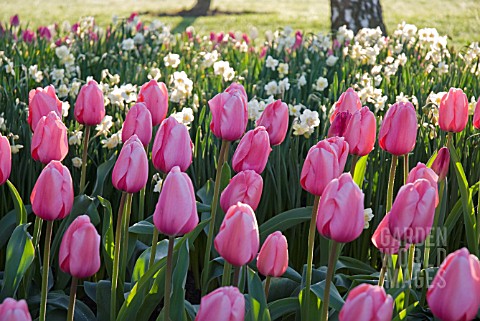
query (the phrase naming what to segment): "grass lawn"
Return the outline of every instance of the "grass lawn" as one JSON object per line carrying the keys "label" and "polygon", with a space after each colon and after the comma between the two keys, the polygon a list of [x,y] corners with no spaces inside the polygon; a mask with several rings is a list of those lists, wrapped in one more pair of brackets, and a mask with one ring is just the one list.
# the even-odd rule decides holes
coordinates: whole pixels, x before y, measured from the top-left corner
{"label": "grass lawn", "polygon": [[[261,32],[288,25],[294,28],[309,31],[327,31],[329,27],[330,9],[328,0],[262,0],[253,0],[235,1],[231,0],[213,1],[212,7],[223,13],[213,16],[196,18],[172,16],[177,11],[190,8],[196,1],[192,0],[68,0],[64,1],[54,0],[0,0],[0,19],[5,22],[11,15],[18,13],[22,21],[30,21],[32,26],[60,22],[64,20],[75,21],[79,16],[93,15],[101,25],[109,24],[114,15],[125,17],[134,11],[144,14],[143,21],[158,18],[171,25],[172,29],[178,31],[190,25],[202,32],[240,30],[247,31],[255,25]],[[480,41],[480,0],[382,0],[385,21],[388,29],[392,31],[401,20],[423,27],[436,27],[440,33],[449,35],[453,44],[460,46],[472,41]]]}

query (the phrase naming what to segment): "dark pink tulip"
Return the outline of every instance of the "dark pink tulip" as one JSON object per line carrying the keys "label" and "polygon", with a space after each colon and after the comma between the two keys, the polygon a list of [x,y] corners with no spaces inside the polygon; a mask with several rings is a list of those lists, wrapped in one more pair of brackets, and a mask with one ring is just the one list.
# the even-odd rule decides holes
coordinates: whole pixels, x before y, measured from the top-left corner
{"label": "dark pink tulip", "polygon": [[144,102],[151,114],[152,120],[152,126],[155,126],[161,123],[165,118],[167,114],[168,108],[168,91],[166,85],[162,82],[158,83],[156,80],[152,79],[147,83],[143,84],[138,95],[137,102]]}
{"label": "dark pink tulip", "polygon": [[363,107],[363,108],[353,113],[347,125],[345,132],[343,136],[349,145],[349,153],[353,155],[364,156],[370,153],[374,147],[376,139],[376,120],[374,114],[370,111],[368,107]]}
{"label": "dark pink tulip", "polygon": [[479,99],[476,104],[475,110],[474,113],[473,124],[476,129],[480,129],[480,99]]}
{"label": "dark pink tulip", "polygon": [[20,25],[20,22],[18,14],[14,14],[16,15],[10,17],[10,22],[11,26],[14,26],[15,27]]}
{"label": "dark pink tulip", "polygon": [[323,192],[319,205],[317,215],[317,228],[320,234],[327,238],[331,239],[337,242],[345,243],[350,242],[359,237],[363,230],[365,224],[364,211],[364,195],[360,188],[354,182],[350,173],[344,173],[338,179],[336,178],[327,184]]}
{"label": "dark pink tulip", "polygon": [[259,126],[245,134],[238,145],[232,158],[232,168],[237,172],[248,170],[253,170],[260,174],[262,173],[266,166],[271,149],[268,133],[263,126]]}
{"label": "dark pink tulip", "polygon": [[259,247],[259,234],[257,222],[254,211],[249,205],[238,202],[237,204],[230,207],[226,214],[219,231],[215,238],[214,243],[215,248],[218,252],[226,261],[235,266],[242,266],[252,261],[257,255]]}
{"label": "dark pink tulip", "polygon": [[347,127],[352,115],[349,111],[345,111],[337,114],[330,127],[328,133],[327,137],[332,137],[336,136],[340,137],[344,137],[346,132]]}
{"label": "dark pink tulip", "polygon": [[242,171],[233,177],[227,186],[223,191],[220,198],[220,203],[222,210],[226,213],[230,207],[238,202],[241,202],[250,205],[254,211],[256,210],[261,198],[263,186],[263,178],[253,170],[245,170],[247,171]]}
{"label": "dark pink tulip", "polygon": [[375,231],[371,239],[372,242],[376,248],[380,251],[385,254],[389,254],[390,255],[398,253],[401,246],[401,242],[393,237],[391,233],[390,234],[389,221],[390,216],[388,212],[387,214],[382,220]]}
{"label": "dark pink tulip", "polygon": [[257,266],[258,270],[262,275],[267,276],[279,277],[284,274],[288,267],[288,245],[286,237],[279,231],[276,231],[268,236],[260,250],[257,259]]}
{"label": "dark pink tulip", "polygon": [[142,143],[136,135],[132,135],[124,144],[113,169],[112,176],[112,181],[113,185],[116,189],[124,191],[128,193],[135,193],[140,191],[144,186],[145,188],[148,178],[148,161],[146,153]]}
{"label": "dark pink tulip", "polygon": [[348,111],[353,114],[356,111],[362,109],[362,104],[358,95],[353,88],[348,88],[346,92],[342,93],[338,101],[336,102],[334,111],[330,118],[330,122],[333,122],[337,114],[344,111]]}
{"label": "dark pink tulip", "polygon": [[435,189],[436,196],[436,200],[435,207],[437,206],[439,201],[438,190],[438,176],[434,171],[433,169],[426,167],[426,165],[420,162],[409,172],[406,183],[414,183],[416,180],[421,179],[425,179],[430,182],[431,186]]}
{"label": "dark pink tulip", "polygon": [[43,116],[38,122],[32,137],[31,146],[31,154],[33,159],[47,165],[50,161],[55,160],[62,161],[68,153],[68,146],[67,129],[58,115],[52,110],[47,116]]}
{"label": "dark pink tulip", "polygon": [[76,101],[74,111],[75,119],[80,123],[88,126],[92,126],[100,124],[105,116],[105,109],[103,91],[99,88],[98,84],[95,80],[91,80],[81,88]]}
{"label": "dark pink tulip", "polygon": [[260,118],[257,120],[256,125],[265,127],[270,139],[270,145],[275,146],[281,144],[285,138],[288,129],[289,121],[289,110],[287,105],[280,100],[276,100],[266,106]]}
{"label": "dark pink tulip", "polygon": [[350,291],[344,304],[340,312],[339,317],[339,321],[348,321],[352,320],[359,321],[389,321],[392,319],[394,303],[393,298],[389,295],[387,295],[384,288],[379,286],[363,283]]}
{"label": "dark pink tulip", "polygon": [[12,162],[11,159],[11,148],[8,139],[0,134],[0,185],[3,185],[8,179],[10,175],[11,171]]}
{"label": "dark pink tulip", "polygon": [[311,147],[303,164],[300,181],[302,188],[314,195],[322,195],[324,188],[331,180],[340,176],[344,169],[348,154],[349,148],[348,143],[341,137],[332,137],[321,141]]}
{"label": "dark pink tulip", "polygon": [[140,15],[136,12],[132,12],[127,20],[128,22],[132,22]]}
{"label": "dark pink tulip", "polygon": [[438,123],[440,128],[444,131],[449,132],[453,132],[457,133],[463,131],[468,121],[468,100],[466,94],[460,89],[454,88],[450,88],[449,92],[443,96],[440,103],[439,112],[439,116]]}
{"label": "dark pink tulip", "polygon": [[438,181],[441,181],[445,179],[448,173],[450,161],[450,155],[449,151],[447,147],[443,147],[438,151],[437,156],[431,166],[432,170],[438,175]]}
{"label": "dark pink tulip", "polygon": [[59,251],[59,265],[61,270],[77,278],[87,278],[92,276],[97,273],[101,265],[100,256],[100,236],[87,215],[81,215],[76,218],[66,230],[61,243]]}
{"label": "dark pink tulip", "polygon": [[22,36],[23,41],[27,43],[32,43],[35,39],[35,35],[34,31],[30,30],[31,29],[27,29],[23,31]]}
{"label": "dark pink tulip", "polygon": [[245,299],[243,294],[239,291],[237,287],[228,286],[219,288],[202,298],[199,310],[194,321],[244,321],[245,309]]}
{"label": "dark pink tulip", "polygon": [[63,166],[60,161],[51,161],[42,171],[36,182],[31,194],[30,199],[32,205],[32,209],[35,214],[44,220],[51,221],[65,218],[70,212],[72,208],[74,199],[73,185],[71,175],[67,167]]}
{"label": "dark pink tulip", "polygon": [[40,38],[47,39],[45,40],[50,41],[52,37],[52,36],[51,32],[49,28],[45,26],[41,26],[37,29],[37,33],[38,33]]}
{"label": "dark pink tulip", "polygon": [[197,225],[199,220],[196,207],[195,194],[192,183],[187,174],[182,172],[178,166],[175,166],[168,174],[163,184],[161,192],[153,217],[154,223],[157,229],[163,234],[173,236],[183,235],[192,231]]}
{"label": "dark pink tulip", "polygon": [[38,122],[42,117],[47,115],[51,111],[55,111],[60,118],[62,114],[62,103],[56,95],[54,87],[51,85],[44,88],[39,87],[35,89],[30,90],[29,95],[29,106],[28,123],[32,131],[34,130]]}
{"label": "dark pink tulip", "polygon": [[30,314],[28,308],[27,304],[25,300],[21,300],[17,301],[11,298],[6,298],[0,306],[0,321],[31,321],[32,319]]}
{"label": "dark pink tulip", "polygon": [[470,253],[465,247],[448,255],[440,267],[431,285],[428,290],[426,298],[429,306],[433,314],[438,318],[444,321],[465,321],[474,319],[480,307],[480,263],[477,257]]}
{"label": "dark pink tulip", "polygon": [[128,112],[122,128],[122,141],[127,141],[132,135],[136,134],[142,143],[145,147],[149,145],[152,135],[152,122],[151,115],[149,111],[144,103],[136,103]]}
{"label": "dark pink tulip", "polygon": [[167,174],[174,166],[179,166],[182,172],[186,170],[192,162],[192,151],[193,145],[187,127],[183,124],[179,123],[173,116],[171,116],[162,122],[157,132],[154,142],[152,152],[152,162],[156,169]]}
{"label": "dark pink tulip", "polygon": [[418,124],[417,123],[417,116],[414,106],[409,102],[397,102],[389,108],[382,122],[379,134],[379,144],[382,149],[394,155],[398,156],[407,154],[413,150],[416,142]]}

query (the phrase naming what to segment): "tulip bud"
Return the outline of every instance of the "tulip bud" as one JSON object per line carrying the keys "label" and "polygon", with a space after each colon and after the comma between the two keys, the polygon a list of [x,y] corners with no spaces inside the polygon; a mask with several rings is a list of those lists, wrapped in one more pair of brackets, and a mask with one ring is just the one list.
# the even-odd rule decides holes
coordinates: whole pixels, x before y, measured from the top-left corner
{"label": "tulip bud", "polygon": [[17,301],[11,298],[6,298],[0,306],[0,321],[31,321],[32,319],[30,314],[28,308],[27,304],[25,300],[21,300]]}
{"label": "tulip bud", "polygon": [[258,270],[262,275],[267,276],[279,277],[284,274],[288,267],[288,245],[286,237],[279,231],[276,231],[268,236],[260,250],[257,259],[257,266]]}
{"label": "tulip bud", "polygon": [[113,185],[116,189],[124,191],[128,193],[135,193],[140,191],[144,186],[145,188],[148,178],[148,159],[144,148],[141,142],[135,134],[127,140],[122,149],[114,166],[112,174],[112,181]]}
{"label": "tulip bud", "polygon": [[343,136],[349,145],[349,153],[353,155],[364,156],[370,153],[374,148],[376,137],[376,119],[373,113],[368,107],[364,107],[353,113],[348,123]]}
{"label": "tulip bud", "polygon": [[91,80],[81,88],[76,101],[74,111],[75,118],[78,123],[90,126],[96,125],[100,124],[105,116],[105,109],[103,91],[99,88],[98,84],[95,80]]}
{"label": "tulip bud", "polygon": [[350,173],[344,173],[338,179],[336,178],[327,184],[323,192],[319,205],[317,215],[317,228],[320,234],[327,238],[331,239],[337,242],[345,243],[350,242],[359,237],[363,230],[365,224],[364,213],[364,195],[360,188],[354,182]]}
{"label": "tulip bud", "polygon": [[407,154],[412,151],[416,143],[417,131],[417,116],[414,106],[409,102],[397,102],[389,108],[382,122],[379,134],[379,144],[382,149],[394,155],[400,156]]}
{"label": "tulip bud", "polygon": [[349,122],[352,116],[352,115],[349,111],[345,111],[337,114],[330,127],[328,133],[327,137],[332,137],[336,136],[340,137],[344,137]]}
{"label": "tulip bud", "polygon": [[38,122],[42,117],[48,115],[49,111],[54,111],[60,118],[62,114],[62,103],[56,95],[54,87],[51,85],[44,88],[39,87],[39,88],[30,90],[29,95],[29,106],[28,123],[32,131],[34,131]]}
{"label": "tulip bud", "polygon": [[477,314],[480,307],[480,263],[478,258],[469,252],[465,247],[448,255],[439,268],[432,283],[427,292],[427,302],[433,314],[438,318],[445,321],[473,320]]}
{"label": "tulip bud", "polygon": [[353,88],[348,88],[346,92],[342,93],[339,99],[335,104],[335,109],[333,113],[330,118],[330,122],[332,123],[336,117],[338,113],[348,111],[353,114],[356,111],[362,109],[362,104],[358,95]]}
{"label": "tulip bud", "polygon": [[440,103],[438,124],[443,131],[449,132],[453,132],[457,133],[463,131],[468,121],[468,100],[466,94],[460,89],[454,88],[450,88],[449,92],[443,96]]}
{"label": "tulip bud", "polygon": [[97,273],[101,265],[100,258],[100,236],[87,215],[81,215],[76,218],[66,230],[61,243],[59,251],[59,265],[61,270],[77,278],[86,278],[92,276]]}
{"label": "tulip bud", "polygon": [[438,152],[436,157],[431,166],[432,170],[438,175],[438,181],[443,181],[446,177],[448,173],[450,161],[450,155],[449,151],[447,147],[442,147]]}
{"label": "tulip bud", "polygon": [[68,146],[67,129],[59,116],[52,110],[47,116],[43,116],[38,122],[33,135],[31,143],[31,154],[33,159],[47,165],[50,161],[55,160],[62,161],[68,153]]}
{"label": "tulip bud", "polygon": [[11,148],[8,139],[0,134],[0,185],[3,185],[8,179],[10,175],[11,171],[12,162],[11,159]]}
{"label": "tulip bud", "polygon": [[192,153],[193,145],[187,127],[183,124],[179,123],[172,115],[161,123],[155,138],[152,151],[152,162],[156,169],[167,174],[174,166],[179,166],[182,171],[186,171],[192,162]]}
{"label": "tulip bud", "polygon": [[476,104],[475,110],[474,113],[473,124],[476,129],[480,129],[480,99],[479,99]]}
{"label": "tulip bud", "polygon": [[51,221],[65,218],[70,212],[72,208],[74,199],[73,184],[70,172],[67,167],[63,166],[60,161],[51,161],[42,171],[36,182],[31,194],[30,199],[32,205],[32,209],[35,214],[44,220]]}
{"label": "tulip bud", "polygon": [[220,203],[222,210],[226,213],[230,207],[238,202],[241,202],[250,205],[255,212],[257,208],[261,198],[263,187],[263,178],[253,170],[247,170],[240,172],[232,178],[227,186],[223,191],[220,198]]}
{"label": "tulip bud", "polygon": [[122,129],[122,141],[127,141],[133,134],[137,135],[140,140],[145,147],[149,145],[152,135],[152,120],[151,115],[144,103],[136,103],[128,112],[124,123]]}
{"label": "tulip bud", "polygon": [[247,132],[241,140],[232,158],[232,168],[237,172],[248,170],[253,170],[260,174],[262,173],[266,166],[271,149],[268,133],[262,125],[254,129]]}
{"label": "tulip bud", "polygon": [[157,229],[163,234],[173,236],[183,235],[192,231],[198,225],[198,217],[194,192],[193,185],[187,174],[182,172],[178,166],[175,166],[168,174],[163,184],[159,199],[157,203],[153,217],[154,223]]}
{"label": "tulip bud", "polygon": [[[390,216],[388,212],[387,214],[382,220],[375,231],[371,239],[372,242],[376,248],[380,250],[382,253],[391,255],[394,254],[398,254],[399,250],[401,246],[401,242],[393,237],[391,233],[390,234],[389,221]],[[405,246],[408,248],[408,245]]]}
{"label": "tulip bud", "polygon": [[350,291],[339,315],[339,321],[346,321],[352,320],[361,321],[389,321],[392,319],[394,303],[393,298],[389,295],[387,295],[383,287],[363,283]]}
{"label": "tulip bud", "polygon": [[432,227],[435,211],[435,202],[436,194],[435,189],[427,179],[419,179],[412,183],[408,183],[400,188],[392,207],[390,214],[389,224],[390,232],[396,239],[410,243],[422,243],[428,236]]}
{"label": "tulip bud", "polygon": [[250,262],[256,257],[259,247],[259,234],[257,222],[254,211],[249,205],[238,202],[237,204],[230,207],[226,214],[219,231],[214,241],[215,250],[229,263],[235,266],[241,266]]}
{"label": "tulip bud", "polygon": [[431,186],[435,189],[436,198],[435,207],[437,206],[439,201],[438,190],[438,175],[430,168],[426,167],[426,165],[420,162],[419,162],[416,167],[413,168],[408,175],[406,183],[414,183],[416,180],[421,179],[425,179],[430,182]]}
{"label": "tulip bud", "polygon": [[243,294],[241,294],[237,287],[228,286],[219,288],[202,298],[199,310],[194,321],[243,321],[245,312],[245,300]]}
{"label": "tulip bud", "polygon": [[138,95],[137,102],[143,102],[146,106],[150,112],[152,120],[152,126],[155,126],[159,124],[165,119],[168,109],[168,91],[165,84],[162,82],[158,83],[153,79],[147,83],[143,84]]}
{"label": "tulip bud", "polygon": [[258,126],[263,126],[268,133],[271,145],[274,146],[281,144],[285,138],[288,129],[289,121],[289,110],[287,105],[280,100],[276,100],[266,106],[262,114],[255,124]]}
{"label": "tulip bud", "polygon": [[300,181],[302,188],[314,195],[322,195],[324,188],[331,180],[340,176],[344,169],[348,154],[349,147],[347,142],[341,137],[332,137],[321,141],[311,147],[304,162]]}

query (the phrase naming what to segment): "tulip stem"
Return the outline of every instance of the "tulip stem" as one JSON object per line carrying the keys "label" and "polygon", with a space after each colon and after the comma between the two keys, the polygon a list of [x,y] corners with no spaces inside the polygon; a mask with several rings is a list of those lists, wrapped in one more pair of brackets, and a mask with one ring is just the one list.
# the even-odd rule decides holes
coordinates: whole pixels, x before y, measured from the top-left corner
{"label": "tulip stem", "polygon": [[83,141],[83,147],[82,162],[81,169],[80,188],[79,192],[80,194],[84,193],[85,184],[86,180],[86,168],[87,164],[88,146],[90,135],[90,126],[86,126],[85,129],[85,135]]}
{"label": "tulip stem", "polygon": [[378,286],[383,287],[385,278],[385,275],[387,270],[387,266],[389,254],[385,254],[387,253],[383,254],[382,265],[381,271],[380,274],[378,284]]}
{"label": "tulip stem", "polygon": [[166,321],[170,321],[170,296],[171,288],[172,268],[172,264],[174,244],[174,238],[173,236],[169,236],[168,250],[167,259],[166,276],[165,281],[164,304],[164,320]]}
{"label": "tulip stem", "polygon": [[305,310],[306,320],[308,320],[308,314],[309,310],[308,307],[310,296],[310,292],[312,276],[312,267],[314,246],[315,238],[315,234],[317,215],[320,198],[320,196],[316,195],[314,201],[314,202],[310,224],[308,240],[308,248],[307,265],[305,287]]}
{"label": "tulip stem", "polygon": [[129,233],[128,231],[130,219],[131,209],[133,194],[131,193],[127,193],[127,199],[126,199],[122,225],[123,232],[122,233],[122,240],[123,244],[120,247],[124,249],[121,254],[121,260],[119,272],[118,290],[120,288],[120,292],[123,293],[125,280],[126,268],[128,256],[129,240]]}
{"label": "tulip stem", "polygon": [[224,263],[224,267],[222,281],[222,286],[228,286],[230,285],[231,277],[231,271],[232,267],[231,264],[226,261]]}
{"label": "tulip stem", "polygon": [[45,236],[44,251],[42,273],[41,301],[40,310],[39,321],[46,321],[46,305],[47,301],[48,283],[49,266],[50,254],[50,246],[53,227],[53,221],[47,221],[46,233]]}
{"label": "tulip stem", "polygon": [[214,191],[213,198],[211,204],[211,213],[208,233],[206,247],[205,251],[204,262],[202,276],[202,295],[205,295],[208,289],[207,288],[210,271],[209,270],[210,266],[209,265],[215,227],[216,215],[218,203],[223,166],[226,161],[228,156],[228,152],[230,145],[230,141],[222,140],[222,142],[217,165],[215,180]]}
{"label": "tulip stem", "polygon": [[74,319],[75,302],[76,296],[77,287],[78,283],[78,279],[76,277],[72,277],[72,279],[70,291],[70,298],[68,310],[67,321],[73,321]]}
{"label": "tulip stem", "polygon": [[150,269],[153,265],[155,261],[156,254],[156,250],[157,246],[159,233],[156,227],[154,227],[154,229],[152,239],[152,243],[150,257],[149,264],[148,268]]}
{"label": "tulip stem", "polygon": [[116,307],[117,299],[117,287],[119,271],[120,251],[122,240],[122,224],[124,208],[125,203],[128,193],[122,192],[119,209],[118,212],[116,229],[115,242],[114,256],[112,278],[111,296],[110,315],[110,320],[115,321],[117,311]]}
{"label": "tulip stem", "polygon": [[271,281],[271,276],[267,276],[266,278],[265,285],[265,297],[267,302],[268,302],[268,298],[270,285]]}
{"label": "tulip stem", "polygon": [[357,155],[353,155],[352,160],[351,166],[350,173],[353,179],[353,177],[354,177],[356,165],[359,159],[359,156]]}
{"label": "tulip stem", "polygon": [[322,312],[321,321],[327,321],[328,319],[329,302],[330,290],[336,263],[337,257],[337,247],[338,243],[332,240],[332,245],[330,251],[329,259],[326,278],[324,297],[324,300],[322,304]]}
{"label": "tulip stem", "polygon": [[145,197],[146,190],[146,186],[145,186],[140,190],[139,195],[139,207],[137,221],[139,222],[143,220],[144,218]]}
{"label": "tulip stem", "polygon": [[409,170],[409,161],[408,154],[406,154],[403,156],[404,160],[404,184],[406,184],[408,178]]}
{"label": "tulip stem", "polygon": [[391,210],[393,202],[393,191],[394,187],[395,175],[398,158],[398,156],[394,155],[392,155],[391,165],[390,169],[388,186],[387,195],[387,202],[386,207],[387,213]]}
{"label": "tulip stem", "polygon": [[242,266],[236,266],[234,269],[233,286],[237,287],[238,289],[239,285],[239,280],[240,272],[242,268]]}

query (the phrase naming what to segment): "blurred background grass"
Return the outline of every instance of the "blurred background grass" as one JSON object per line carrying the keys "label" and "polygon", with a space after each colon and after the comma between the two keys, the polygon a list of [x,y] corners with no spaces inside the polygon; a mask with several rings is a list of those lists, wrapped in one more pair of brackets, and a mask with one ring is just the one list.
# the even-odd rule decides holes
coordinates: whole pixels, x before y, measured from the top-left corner
{"label": "blurred background grass", "polygon": [[[128,17],[131,12],[141,13],[143,22],[158,19],[168,24],[177,32],[192,24],[198,32],[217,31],[249,31],[253,25],[262,33],[267,30],[271,30],[288,25],[295,29],[317,32],[328,31],[330,23],[330,6],[328,0],[262,0],[245,0],[241,1],[227,0],[213,0],[211,8],[216,11],[216,15],[196,18],[175,16],[179,11],[187,10],[195,4],[195,0],[55,0],[0,0],[0,20],[7,21],[12,14],[19,14],[22,22],[30,22],[31,27],[66,21],[74,22],[81,16],[93,15],[100,25],[105,25],[112,21],[112,17],[116,15],[120,18]],[[480,0],[381,0],[387,31],[393,31],[402,20],[420,27],[436,27],[441,34],[447,34],[455,46],[462,46],[472,41],[480,41]]]}

